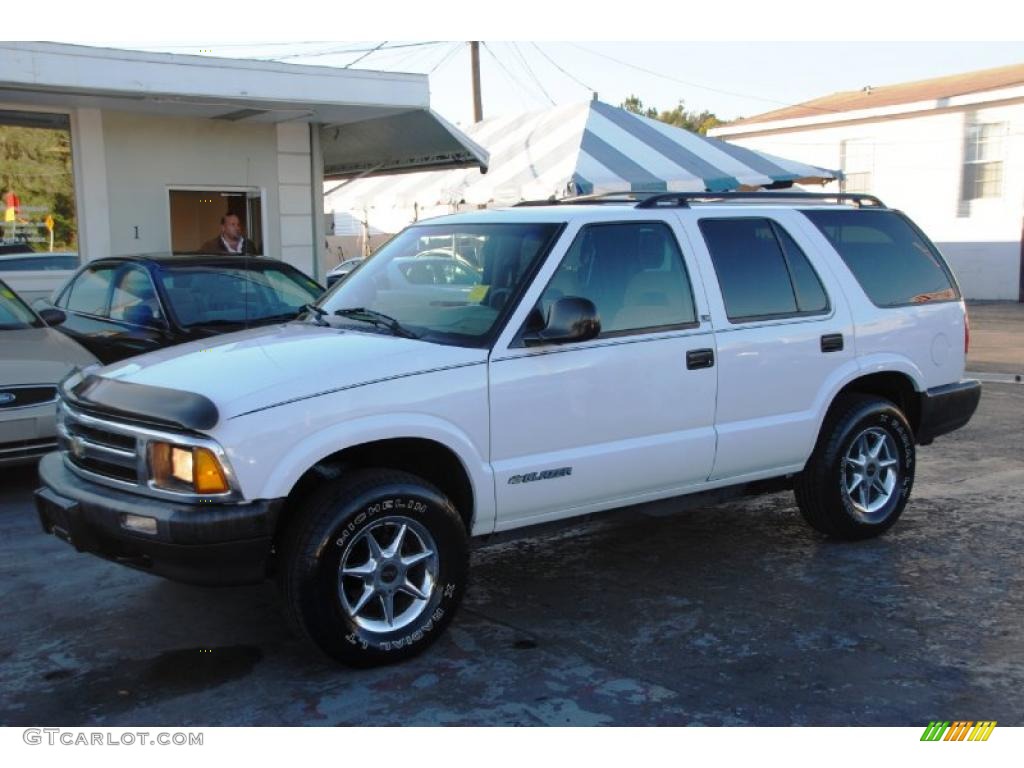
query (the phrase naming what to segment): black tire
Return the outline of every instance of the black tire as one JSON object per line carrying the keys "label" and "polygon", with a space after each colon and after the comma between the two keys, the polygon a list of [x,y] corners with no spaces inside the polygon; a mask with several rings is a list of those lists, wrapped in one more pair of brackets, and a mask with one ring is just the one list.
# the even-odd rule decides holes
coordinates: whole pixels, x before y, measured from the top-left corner
{"label": "black tire", "polygon": [[[913,484],[916,460],[913,432],[901,410],[890,401],[869,395],[849,394],[837,399],[825,421],[813,454],[795,484],[796,501],[805,520],[815,529],[831,537],[848,540],[858,540],[877,536],[890,528],[900,516],[909,498]],[[866,446],[880,446],[877,450],[882,459],[872,458],[862,450]],[[888,495],[884,490],[889,487],[890,471],[894,473]]]}
{"label": "black tire", "polygon": [[[466,587],[468,567],[468,534],[459,513],[438,489],[410,473],[384,469],[358,470],[325,484],[302,503],[284,536],[281,578],[286,614],[294,627],[332,658],[351,666],[366,667],[401,661],[425,650],[443,631],[456,612]],[[374,571],[366,576],[342,576],[343,565]],[[402,525],[406,526],[405,538],[396,553],[388,553]],[[410,566],[403,564],[432,549],[437,555]],[[427,598],[418,600],[402,590],[410,583]],[[352,614],[367,588],[374,592],[363,608]],[[390,595],[394,624],[389,623],[385,605]],[[370,538],[378,545],[378,560],[370,552]],[[398,626],[401,610],[410,622]],[[366,554],[366,565],[357,565]]]}

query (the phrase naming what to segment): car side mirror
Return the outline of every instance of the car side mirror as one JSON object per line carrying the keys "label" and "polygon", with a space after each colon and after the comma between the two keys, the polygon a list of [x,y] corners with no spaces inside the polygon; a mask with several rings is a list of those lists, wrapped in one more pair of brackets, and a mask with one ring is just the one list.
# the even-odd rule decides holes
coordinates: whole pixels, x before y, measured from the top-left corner
{"label": "car side mirror", "polygon": [[527,331],[523,337],[523,343],[527,346],[537,346],[545,344],[559,344],[586,341],[597,337],[601,330],[600,319],[594,303],[584,297],[561,297],[550,306],[543,328]]}
{"label": "car side mirror", "polygon": [[53,327],[64,323],[66,319],[66,315],[62,310],[52,307],[49,307],[38,310],[39,317],[45,322],[47,326]]}

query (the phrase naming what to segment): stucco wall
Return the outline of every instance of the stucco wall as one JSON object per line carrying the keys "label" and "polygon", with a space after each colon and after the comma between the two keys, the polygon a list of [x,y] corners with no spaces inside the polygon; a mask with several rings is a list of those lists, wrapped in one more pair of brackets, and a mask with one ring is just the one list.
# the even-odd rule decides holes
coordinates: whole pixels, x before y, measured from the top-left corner
{"label": "stucco wall", "polygon": [[[937,244],[952,265],[968,298],[1017,300],[1019,293],[1022,226],[1024,222],[1024,103],[932,114],[915,118],[893,119],[748,137],[724,135],[725,139],[736,144],[828,168],[841,168],[841,141],[860,140],[873,148],[870,192],[879,196],[885,203],[908,213]],[[1005,140],[1002,195],[998,198],[961,202],[965,123],[970,120],[981,122],[1008,122],[1008,134]],[[826,185],[825,191],[838,191],[838,184]]]}
{"label": "stucco wall", "polygon": [[[110,253],[116,255],[170,250],[169,187],[260,188],[263,192],[263,206],[265,255],[280,257],[278,150],[275,126],[267,124],[244,124],[215,120],[149,116],[103,111],[102,118],[110,228]],[[101,255],[89,253],[92,259]]]}

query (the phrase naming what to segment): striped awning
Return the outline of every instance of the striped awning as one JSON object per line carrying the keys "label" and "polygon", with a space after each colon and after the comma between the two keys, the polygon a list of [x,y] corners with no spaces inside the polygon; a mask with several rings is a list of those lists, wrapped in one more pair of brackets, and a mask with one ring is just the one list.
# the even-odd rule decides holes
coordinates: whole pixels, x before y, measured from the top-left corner
{"label": "striped awning", "polygon": [[357,180],[329,195],[329,204],[334,210],[386,206],[427,208],[464,203],[474,205],[507,205],[529,200],[544,200],[613,192],[720,191],[783,186],[794,183],[823,183],[839,178],[840,173],[766,154],[686,131],[595,100],[481,122],[465,130],[466,135],[490,153],[490,171],[485,174],[474,168]]}

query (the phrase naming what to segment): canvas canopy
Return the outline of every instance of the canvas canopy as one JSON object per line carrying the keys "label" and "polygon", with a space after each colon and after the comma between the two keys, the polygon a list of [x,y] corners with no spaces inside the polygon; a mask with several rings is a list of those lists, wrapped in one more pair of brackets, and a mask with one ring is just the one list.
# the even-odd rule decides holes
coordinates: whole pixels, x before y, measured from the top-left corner
{"label": "canvas canopy", "polygon": [[744,148],[674,127],[595,100],[481,122],[465,130],[466,136],[490,154],[490,171],[485,174],[473,168],[356,180],[329,194],[328,205],[336,210],[390,207],[418,207],[424,209],[462,204],[488,206],[610,192],[719,191],[826,182],[839,178],[839,173]]}

